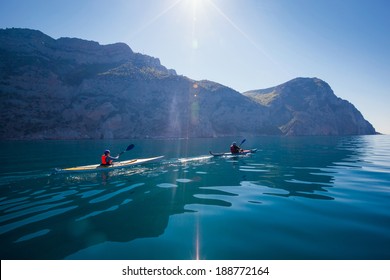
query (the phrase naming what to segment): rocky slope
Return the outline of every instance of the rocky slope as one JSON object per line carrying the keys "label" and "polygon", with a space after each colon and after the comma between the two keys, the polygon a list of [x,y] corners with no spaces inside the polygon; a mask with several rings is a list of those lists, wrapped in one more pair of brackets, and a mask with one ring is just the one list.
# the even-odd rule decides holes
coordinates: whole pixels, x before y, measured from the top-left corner
{"label": "rocky slope", "polygon": [[92,41],[70,38],[61,38],[56,40],[38,31],[26,29],[0,29],[0,139],[79,139],[153,137],[213,137],[231,135],[262,135],[266,134],[305,135],[374,134],[375,130],[350,103],[336,97],[326,83],[317,79],[297,79],[271,89],[248,92],[243,95],[234,90],[210,81],[194,81],[162,66],[158,59],[133,52],[126,44],[120,43],[104,46]]}
{"label": "rocky slope", "polygon": [[284,135],[349,135],[372,134],[376,133],[373,127],[352,104],[347,101],[337,97],[327,83],[317,78],[297,78],[281,85],[268,89],[249,91],[242,94],[251,98],[260,104],[267,107],[269,111],[269,120],[271,124],[279,128]]}

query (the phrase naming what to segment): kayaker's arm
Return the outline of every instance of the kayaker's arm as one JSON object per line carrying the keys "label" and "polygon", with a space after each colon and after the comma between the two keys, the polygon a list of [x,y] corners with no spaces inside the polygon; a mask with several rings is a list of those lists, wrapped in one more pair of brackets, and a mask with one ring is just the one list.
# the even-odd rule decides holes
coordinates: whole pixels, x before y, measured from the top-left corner
{"label": "kayaker's arm", "polygon": [[108,159],[109,161],[114,160],[118,160],[119,159],[119,155],[115,157],[109,156],[108,155]]}

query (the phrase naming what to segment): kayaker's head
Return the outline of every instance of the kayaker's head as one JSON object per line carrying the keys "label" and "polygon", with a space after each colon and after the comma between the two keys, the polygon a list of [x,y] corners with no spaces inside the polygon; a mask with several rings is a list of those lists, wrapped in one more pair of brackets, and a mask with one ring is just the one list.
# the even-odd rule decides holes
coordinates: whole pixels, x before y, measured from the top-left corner
{"label": "kayaker's head", "polygon": [[104,153],[105,155],[109,155],[110,154],[110,150],[105,150]]}
{"label": "kayaker's head", "polygon": [[235,142],[232,143],[233,146],[237,146],[237,143]]}

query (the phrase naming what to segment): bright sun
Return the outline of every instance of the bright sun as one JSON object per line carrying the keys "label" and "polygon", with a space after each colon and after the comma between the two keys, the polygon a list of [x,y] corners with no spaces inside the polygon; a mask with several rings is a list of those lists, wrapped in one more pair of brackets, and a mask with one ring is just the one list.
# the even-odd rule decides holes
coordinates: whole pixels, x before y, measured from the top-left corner
{"label": "bright sun", "polygon": [[183,4],[185,4],[185,8],[187,11],[191,11],[192,15],[192,20],[196,21],[201,14],[204,14],[206,7],[207,9],[207,4],[209,4],[210,0],[182,0]]}
{"label": "bright sun", "polygon": [[211,0],[182,0],[181,2],[182,6],[183,14],[187,14],[188,22],[191,25],[192,41],[191,45],[193,50],[199,49],[199,37],[201,33],[201,29],[207,26],[208,18],[211,7]]}

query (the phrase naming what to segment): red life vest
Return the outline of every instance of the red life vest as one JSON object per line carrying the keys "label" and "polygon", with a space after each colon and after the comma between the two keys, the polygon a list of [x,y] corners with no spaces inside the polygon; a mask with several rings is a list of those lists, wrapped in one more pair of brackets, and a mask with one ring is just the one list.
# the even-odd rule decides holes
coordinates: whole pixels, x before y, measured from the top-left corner
{"label": "red life vest", "polygon": [[240,148],[237,146],[231,145],[230,148],[230,150],[232,154],[236,154],[240,152]]}
{"label": "red life vest", "polygon": [[101,158],[101,164],[103,165],[107,165],[112,164],[112,160],[108,161],[107,160],[108,155],[107,157],[104,153]]}

